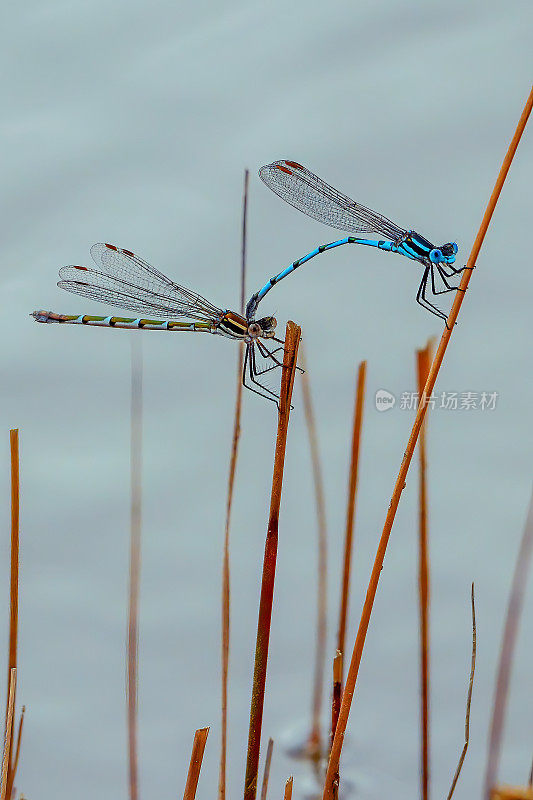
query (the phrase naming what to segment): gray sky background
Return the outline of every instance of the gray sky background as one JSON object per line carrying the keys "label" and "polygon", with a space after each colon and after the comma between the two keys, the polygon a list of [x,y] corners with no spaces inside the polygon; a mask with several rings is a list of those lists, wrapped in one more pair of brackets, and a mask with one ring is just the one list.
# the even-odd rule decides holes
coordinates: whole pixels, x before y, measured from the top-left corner
{"label": "gray sky background", "polygon": [[[21,429],[22,545],[19,700],[28,705],[19,786],[28,798],[126,798],[124,671],[129,504],[129,431],[130,345],[135,333],[33,324],[28,315],[36,307],[69,313],[102,313],[103,307],[56,289],[58,267],[88,262],[91,243],[105,240],[133,250],[173,278],[222,306],[237,308],[243,169],[250,167],[248,295],[285,264],[339,235],[282,204],[257,178],[258,167],[277,158],[295,158],[348,194],[437,243],[456,240],[464,263],[531,84],[531,4],[526,2],[371,2],[286,3],[42,2],[3,5],[0,28],[3,87],[2,338],[0,399],[3,428],[2,593],[8,599],[9,427]],[[531,304],[533,277],[526,239],[531,228],[532,128],[525,133],[478,262],[436,391],[498,392],[495,411],[434,411],[429,422],[429,459],[432,575],[432,731],[434,795],[445,797],[462,743],[470,649],[469,582],[477,581],[478,665],[472,711],[471,744],[457,796],[479,794],[502,617],[531,485]],[[182,792],[194,728],[211,724],[199,796],[216,791],[219,736],[219,600],[223,523],[235,385],[236,347],[222,338],[154,333],[141,335],[145,362],[144,511],[140,652],[140,756],[142,797],[173,797]],[[312,262],[271,292],[261,308],[278,316],[280,334],[288,317],[302,325],[324,462],[330,539],[330,655],[333,649],[355,373],[359,360],[368,358],[368,381],[348,644],[352,646],[368,575],[414,412],[398,408],[379,414],[373,402],[378,388],[400,395],[415,388],[414,351],[442,326],[414,303],[420,268],[402,258],[356,248],[342,248]],[[360,797],[413,797],[418,790],[418,740],[416,578],[416,469],[412,470],[394,527],[360,674],[343,774],[359,786]],[[301,395],[297,387],[287,455],[264,733],[277,739],[270,788],[277,795],[290,771],[301,796],[306,769],[280,756],[289,724],[308,715],[313,649],[316,529]],[[230,792],[242,792],[253,649],[276,420],[273,406],[246,393],[232,535],[233,626],[230,701]],[[533,748],[530,698],[531,590],[516,660],[502,776],[509,782],[525,782]]]}

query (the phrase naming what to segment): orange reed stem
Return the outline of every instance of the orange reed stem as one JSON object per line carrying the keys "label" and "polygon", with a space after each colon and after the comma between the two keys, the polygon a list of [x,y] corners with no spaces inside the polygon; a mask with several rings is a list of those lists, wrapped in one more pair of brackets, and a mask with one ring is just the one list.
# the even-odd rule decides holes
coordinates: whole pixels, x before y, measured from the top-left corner
{"label": "orange reed stem", "polygon": [[[18,633],[19,568],[19,510],[20,506],[19,455],[19,429],[11,429],[10,434],[11,486],[11,540],[10,563],[10,616],[9,637],[8,674],[7,689],[9,702],[10,680],[11,670],[17,667]],[[12,759],[13,755],[11,750],[7,765],[6,798],[11,796],[14,778],[13,763]],[[11,738],[13,738],[13,727],[10,733]],[[7,716],[8,710],[8,704],[5,711]],[[16,683],[14,702],[16,698]]]}
{"label": "orange reed stem", "polygon": [[187,779],[183,796],[184,800],[194,800],[196,792],[200,774],[204,752],[209,731],[209,727],[198,729],[195,733]]}
{"label": "orange reed stem", "polygon": [[293,786],[293,777],[291,776],[287,781],[285,786],[284,795],[284,800],[291,800],[292,796]]}
{"label": "orange reed stem", "polygon": [[323,796],[325,800],[331,800],[334,791],[333,780],[338,771],[342,747],[370,618],[390,534],[414,450],[427,409],[426,398],[430,397],[462,304],[478,256],[500,194],[533,105],[533,88],[532,88],[496,181],[465,269],[448,320],[448,325],[443,332],[418,408],[414,424],[407,445],[393,492],[376,555],[363,608],[342,700],[339,718],[327,770]]}
{"label": "orange reed stem", "polygon": [[287,435],[295,370],[301,330],[294,322],[287,322],[281,385],[280,400],[269,518],[266,538],[260,599],[250,717],[249,733],[244,792],[244,800],[255,800],[256,795],[262,721],[274,586],[278,537],[278,525]]}
{"label": "orange reed stem", "polygon": [[[429,568],[427,521],[426,441],[426,423],[420,429],[419,445],[418,449],[419,455],[419,604],[420,626],[420,686],[421,718],[421,749],[420,762],[421,792],[422,800],[429,800],[430,773],[429,738]],[[417,382],[419,396],[423,392],[429,372],[432,344],[430,339],[424,349],[417,351]]]}

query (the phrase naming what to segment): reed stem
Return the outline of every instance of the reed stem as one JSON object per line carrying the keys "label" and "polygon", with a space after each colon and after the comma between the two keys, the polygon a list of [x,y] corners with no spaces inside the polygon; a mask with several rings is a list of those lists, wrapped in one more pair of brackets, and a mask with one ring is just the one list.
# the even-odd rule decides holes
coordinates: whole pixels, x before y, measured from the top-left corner
{"label": "reed stem", "polygon": [[390,534],[414,450],[427,409],[426,398],[430,397],[458,316],[478,256],[517,147],[530,114],[533,103],[533,87],[505,157],[469,257],[448,320],[430,369],[395,485],[376,555],[363,608],[341,703],[341,709],[327,770],[323,794],[324,800],[331,800],[334,789],[333,783],[334,777],[338,772],[344,738],[370,618]]}
{"label": "reed stem", "polygon": [[196,793],[198,783],[206,744],[209,731],[209,727],[198,729],[195,733],[186,783],[184,793],[183,800],[194,800]]}
{"label": "reed stem", "polygon": [[[488,752],[484,783],[484,797],[488,800],[491,796],[491,792],[496,783],[501,751],[513,659],[521,616],[533,549],[533,492],[532,494],[515,566],[508,603],[499,660],[488,746]],[[533,764],[531,765],[530,784],[533,773]]]}
{"label": "reed stem", "polygon": [[138,636],[139,593],[141,560],[142,485],[142,385],[143,375],[141,342],[132,340],[131,361],[131,490],[129,589],[127,649],[127,715],[129,792],[130,800],[137,800],[138,796],[137,707],[138,685]]}
{"label": "reed stem", "polygon": [[301,330],[294,322],[290,321],[287,323],[281,385],[280,400],[269,518],[266,538],[260,599],[250,717],[249,733],[244,791],[244,800],[255,800],[256,795],[261,733],[271,620],[278,540],[278,526],[288,425],[290,413],[295,370]]}
{"label": "reed stem", "polygon": [[[238,348],[236,393],[232,445],[229,471],[223,553],[222,588],[221,686],[221,744],[219,768],[218,800],[225,800],[226,792],[227,732],[228,708],[228,683],[230,640],[230,526],[236,468],[240,435],[240,426],[242,399],[242,366],[244,354],[244,344],[241,340]],[[244,175],[241,249],[241,314],[244,314],[245,292],[247,207],[249,172],[246,168]]]}
{"label": "reed stem", "polygon": [[[429,600],[430,588],[427,519],[427,489],[426,424],[425,421],[420,430],[418,450],[419,454],[419,609],[420,631],[420,687],[421,719],[421,746],[420,763],[422,800],[429,800],[430,784],[429,712]],[[418,394],[422,394],[428,375],[433,341],[429,340],[424,349],[417,351],[417,376]]]}
{"label": "reed stem", "polygon": [[[20,500],[19,451],[19,429],[11,429],[10,434],[11,488],[11,531],[10,554],[10,609],[9,646],[7,680],[8,701],[6,705],[6,716],[8,712],[9,702],[10,678],[12,669],[17,668],[18,636],[19,575],[19,522]],[[13,754],[11,749],[7,764],[6,797],[10,798],[14,780]],[[10,735],[12,740],[14,732],[12,719]],[[15,690],[14,703],[16,700],[16,680],[14,692]]]}
{"label": "reed stem", "polygon": [[308,371],[303,347],[301,362],[304,369],[301,382],[306,422],[310,447],[318,527],[317,592],[317,615],[315,659],[312,698],[312,722],[307,744],[307,754],[311,759],[318,760],[321,754],[321,741],[320,722],[324,681],[324,673],[327,627],[327,532],[323,481],[318,444],[318,439]]}
{"label": "reed stem", "polygon": [[[352,547],[358,477],[358,471],[360,444],[363,414],[367,361],[362,361],[359,365],[357,376],[352,438],[348,496],[346,517],[345,540],[343,562],[343,575],[340,606],[337,645],[337,649],[344,657],[345,643],[345,637],[349,598]],[[342,671],[341,673],[341,688],[342,686]]]}
{"label": "reed stem", "polygon": [[273,749],[274,742],[272,738],[269,738],[266,755],[264,768],[262,785],[261,792],[261,800],[266,800],[268,791],[268,787],[270,771]]}

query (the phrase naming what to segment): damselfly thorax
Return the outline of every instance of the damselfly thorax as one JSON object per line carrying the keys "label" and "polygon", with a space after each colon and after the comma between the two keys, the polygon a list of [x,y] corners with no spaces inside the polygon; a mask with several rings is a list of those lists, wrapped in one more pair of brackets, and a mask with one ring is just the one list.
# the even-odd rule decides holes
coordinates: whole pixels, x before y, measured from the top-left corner
{"label": "damselfly thorax", "polygon": [[243,316],[235,312],[227,310],[222,316],[218,324],[218,332],[230,338],[236,338],[251,342],[260,338],[274,338],[277,321],[274,317],[270,316],[262,318],[258,320],[249,321]]}

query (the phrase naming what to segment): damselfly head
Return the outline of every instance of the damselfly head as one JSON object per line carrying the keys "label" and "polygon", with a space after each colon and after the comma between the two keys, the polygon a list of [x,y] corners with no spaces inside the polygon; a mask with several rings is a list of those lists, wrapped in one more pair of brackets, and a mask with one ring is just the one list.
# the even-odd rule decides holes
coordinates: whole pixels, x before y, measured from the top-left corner
{"label": "damselfly head", "polygon": [[455,261],[455,256],[458,251],[458,246],[455,242],[451,242],[440,246],[439,250],[441,251],[444,261],[448,264],[453,264]]}
{"label": "damselfly head", "polygon": [[[277,323],[276,317],[271,316],[264,317],[251,324],[248,329],[251,334],[265,338],[271,338],[275,336],[275,330]],[[253,334],[251,330],[255,325],[259,329],[257,333]]]}

